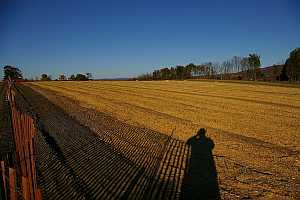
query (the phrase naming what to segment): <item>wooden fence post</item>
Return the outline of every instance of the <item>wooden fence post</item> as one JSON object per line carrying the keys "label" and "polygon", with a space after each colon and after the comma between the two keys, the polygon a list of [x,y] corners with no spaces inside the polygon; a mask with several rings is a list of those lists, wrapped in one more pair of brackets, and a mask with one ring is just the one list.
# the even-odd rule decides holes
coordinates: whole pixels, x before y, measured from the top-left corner
{"label": "wooden fence post", "polygon": [[6,185],[6,181],[5,176],[6,178],[5,169],[5,165],[4,161],[1,161],[1,165],[2,179],[3,186],[4,188],[3,187],[5,199],[7,199],[7,194]]}
{"label": "wooden fence post", "polygon": [[22,177],[22,191],[24,200],[30,200],[30,191],[28,185],[29,187],[28,178],[23,176]]}
{"label": "wooden fence post", "polygon": [[16,194],[16,170],[11,168],[9,168],[9,177],[10,193],[10,198],[11,200],[15,200],[17,199]]}
{"label": "wooden fence post", "polygon": [[35,192],[35,200],[42,200],[42,194],[40,189],[37,189]]}

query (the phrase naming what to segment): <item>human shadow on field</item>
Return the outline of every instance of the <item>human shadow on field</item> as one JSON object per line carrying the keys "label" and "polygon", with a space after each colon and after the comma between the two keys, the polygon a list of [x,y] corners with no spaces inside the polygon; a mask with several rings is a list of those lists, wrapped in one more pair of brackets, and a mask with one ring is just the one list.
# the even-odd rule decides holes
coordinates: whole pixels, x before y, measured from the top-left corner
{"label": "human shadow on field", "polygon": [[187,158],[185,175],[183,185],[183,199],[220,199],[216,168],[212,153],[212,149],[214,148],[214,144],[213,140],[205,136],[206,130],[207,129],[201,128],[196,135],[190,138],[187,142],[189,146],[191,153],[189,158]]}

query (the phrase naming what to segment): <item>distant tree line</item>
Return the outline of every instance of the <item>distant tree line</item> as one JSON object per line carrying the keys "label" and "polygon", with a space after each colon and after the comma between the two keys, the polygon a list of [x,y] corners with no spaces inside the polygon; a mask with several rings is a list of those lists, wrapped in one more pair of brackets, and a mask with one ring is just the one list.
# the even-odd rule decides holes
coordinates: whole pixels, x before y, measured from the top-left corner
{"label": "distant tree line", "polygon": [[[75,75],[73,74],[68,78],[63,74],[59,75],[58,79],[54,79],[57,80],[64,81],[68,80],[75,81],[84,81],[91,80],[92,76],[92,74],[91,73],[81,74],[80,73]],[[51,76],[46,74],[42,74],[40,80],[43,81],[50,81],[52,80]]]}
{"label": "distant tree line", "polygon": [[[27,81],[27,79],[24,80],[23,77],[22,73],[20,69],[14,66],[9,65],[5,65],[3,68],[4,76],[3,75],[3,80],[7,80],[9,79],[15,81]],[[92,80],[92,75],[91,73],[81,74],[80,73],[75,75],[74,74],[72,75],[68,78],[63,74],[59,75],[58,79],[54,79],[57,80],[63,80],[82,81]],[[47,81],[51,81],[52,79],[51,75],[49,75],[45,73],[44,73],[39,77],[41,78],[36,77],[35,80]],[[33,81],[33,80],[34,79],[30,80]]]}
{"label": "distant tree line", "polygon": [[68,80],[77,81],[84,81],[91,80],[92,76],[92,75],[91,73],[88,73],[84,74],[78,74],[74,75],[74,74],[69,77]]}
{"label": "distant tree line", "polygon": [[173,67],[165,67],[158,70],[155,70],[151,73],[144,74],[137,77],[138,80],[178,80],[196,78],[219,79],[223,80],[232,79],[242,79],[255,80],[261,77],[260,67],[261,65],[260,56],[256,54],[249,54],[249,57],[241,57],[235,56],[232,58],[221,63],[217,62],[209,62],[198,65],[191,63],[185,66],[180,65]]}
{"label": "distant tree line", "polygon": [[265,68],[261,68],[261,63],[260,56],[255,53],[247,55],[249,56],[243,57],[235,56],[227,60],[220,63],[218,62],[209,62],[197,65],[193,63],[183,66],[179,65],[174,67],[164,67],[160,69],[154,71],[150,73],[143,74],[137,77],[136,80],[171,80],[194,79],[202,78],[209,79],[232,80],[232,79],[241,80],[248,80],[289,81],[300,81],[300,48],[297,48],[291,52],[289,57],[284,64],[271,66],[269,71],[263,69]]}

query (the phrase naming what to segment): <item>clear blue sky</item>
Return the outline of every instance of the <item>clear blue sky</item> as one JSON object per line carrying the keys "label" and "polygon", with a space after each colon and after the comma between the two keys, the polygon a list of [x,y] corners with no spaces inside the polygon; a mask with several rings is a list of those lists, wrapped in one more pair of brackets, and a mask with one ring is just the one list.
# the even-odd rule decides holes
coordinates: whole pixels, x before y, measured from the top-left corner
{"label": "clear blue sky", "polygon": [[0,65],[10,64],[21,68],[27,78],[38,76],[42,73],[49,73],[55,78],[62,73],[66,74],[91,72],[97,78],[127,77],[150,71],[161,66],[193,63],[200,63],[208,61],[222,61],[235,55],[244,56],[255,51],[261,55],[263,65],[265,66],[277,63],[286,58],[291,50],[300,46],[300,0],[253,0],[217,1],[211,0],[203,1],[199,0],[189,1],[138,0],[134,1],[126,0],[87,1],[41,0],[0,0]]}

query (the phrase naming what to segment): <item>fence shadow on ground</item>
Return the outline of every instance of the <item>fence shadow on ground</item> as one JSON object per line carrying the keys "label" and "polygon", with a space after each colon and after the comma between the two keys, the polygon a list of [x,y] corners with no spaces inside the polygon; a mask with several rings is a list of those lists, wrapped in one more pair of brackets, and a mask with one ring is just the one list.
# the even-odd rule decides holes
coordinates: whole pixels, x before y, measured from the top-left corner
{"label": "fence shadow on ground", "polygon": [[187,143],[190,149],[190,154],[186,161],[187,162],[185,172],[185,176],[183,182],[183,199],[220,199],[220,194],[218,184],[217,173],[214,159],[212,154],[212,150],[214,147],[214,143],[212,139],[206,136],[206,129],[201,128],[196,135],[190,138]]}
{"label": "fence shadow on ground", "polygon": [[[49,101],[47,98],[27,87],[21,87],[21,91],[28,101],[37,115],[36,117],[39,125],[39,133],[37,137],[37,146],[38,172],[39,180],[43,188],[43,196],[47,199],[66,198],[85,199],[141,199],[152,194],[146,193],[153,184],[156,186],[162,184],[162,180],[155,181],[165,149],[168,140],[168,136],[156,133],[144,132],[145,138],[143,138],[134,145],[131,144],[129,138],[124,138],[115,133],[108,135],[102,130],[100,135],[78,121],[67,113],[61,108]],[[138,130],[130,133],[132,136],[136,134],[143,134]],[[172,179],[167,183],[172,185]]]}

